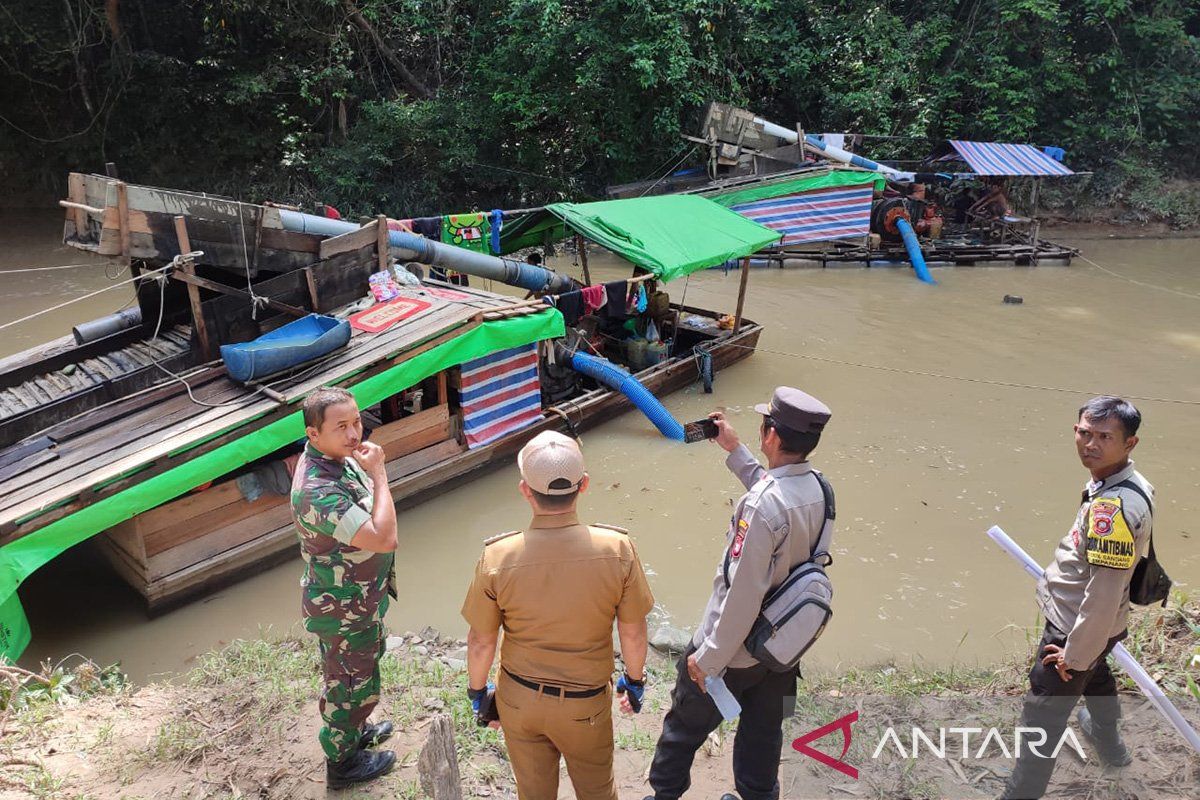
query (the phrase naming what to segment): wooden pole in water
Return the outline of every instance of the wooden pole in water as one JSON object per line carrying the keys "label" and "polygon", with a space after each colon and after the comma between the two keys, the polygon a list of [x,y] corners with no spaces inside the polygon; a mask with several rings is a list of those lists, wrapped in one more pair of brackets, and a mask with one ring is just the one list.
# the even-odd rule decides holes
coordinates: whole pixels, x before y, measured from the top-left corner
{"label": "wooden pole in water", "polygon": [[740,330],[742,320],[743,310],[750,268],[750,257],[746,256],[742,261],[742,267],[734,323],[732,330],[732,335],[736,335]]}
{"label": "wooden pole in water", "polygon": [[1040,225],[1040,221],[1038,217],[1038,203],[1041,177],[1034,179],[1031,199],[1033,224],[1032,229],[1031,243],[1033,247],[1033,251],[1031,262],[1034,266],[1038,264]]}
{"label": "wooden pole in water", "polygon": [[[212,360],[213,355],[201,304],[199,287],[192,283],[187,283],[187,288],[192,315],[204,362]],[[185,217],[177,214],[174,218],[174,225],[181,255],[191,252],[190,239],[187,231]],[[180,267],[187,275],[195,276],[194,266],[191,260],[185,260]]]}
{"label": "wooden pole in water", "polygon": [[591,282],[588,259],[587,243],[582,235],[576,234],[575,241],[576,249],[581,261],[583,278],[584,284],[590,286]]}

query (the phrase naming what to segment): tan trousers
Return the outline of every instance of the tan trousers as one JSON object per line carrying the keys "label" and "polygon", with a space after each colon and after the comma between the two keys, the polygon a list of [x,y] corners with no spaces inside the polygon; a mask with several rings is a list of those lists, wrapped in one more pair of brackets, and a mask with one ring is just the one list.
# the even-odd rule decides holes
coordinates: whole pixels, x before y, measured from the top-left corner
{"label": "tan trousers", "polygon": [[554,800],[558,797],[560,757],[565,759],[569,776],[578,800],[617,800],[613,771],[612,687],[591,698],[571,698],[555,697],[534,691],[517,683],[500,670],[496,695],[505,741],[516,780],[519,800]]}

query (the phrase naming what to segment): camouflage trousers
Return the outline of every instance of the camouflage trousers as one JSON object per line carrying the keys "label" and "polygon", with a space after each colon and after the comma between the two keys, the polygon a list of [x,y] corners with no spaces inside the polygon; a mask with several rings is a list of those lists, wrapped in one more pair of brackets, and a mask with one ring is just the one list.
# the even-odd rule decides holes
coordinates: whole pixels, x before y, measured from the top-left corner
{"label": "camouflage trousers", "polygon": [[379,702],[381,685],[379,663],[385,648],[385,630],[382,622],[377,621],[362,629],[317,632],[323,669],[323,688],[319,706],[324,725],[319,734],[320,743],[328,760],[338,761],[352,754],[356,748],[362,727]]}

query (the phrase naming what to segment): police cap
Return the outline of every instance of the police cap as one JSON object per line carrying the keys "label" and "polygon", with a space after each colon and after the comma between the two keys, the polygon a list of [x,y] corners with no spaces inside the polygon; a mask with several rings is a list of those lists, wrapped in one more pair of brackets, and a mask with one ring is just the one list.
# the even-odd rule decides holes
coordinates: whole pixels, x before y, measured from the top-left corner
{"label": "police cap", "polygon": [[799,433],[820,433],[831,416],[831,411],[823,402],[800,390],[792,387],[782,386],[776,388],[769,404],[757,404],[754,411],[769,416],[781,426]]}

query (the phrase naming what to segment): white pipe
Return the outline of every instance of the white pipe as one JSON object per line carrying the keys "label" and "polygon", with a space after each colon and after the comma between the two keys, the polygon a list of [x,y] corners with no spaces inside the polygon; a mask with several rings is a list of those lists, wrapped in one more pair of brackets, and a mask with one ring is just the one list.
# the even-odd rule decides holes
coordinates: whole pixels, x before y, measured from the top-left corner
{"label": "white pipe", "polygon": [[[1165,695],[1155,681],[1133,657],[1122,643],[1118,643],[1112,651],[1115,661],[1134,681],[1142,692],[1156,709],[1165,717],[1196,752],[1200,754],[1200,736]],[[1029,555],[998,526],[992,526],[987,532],[988,536],[1017,561],[1030,576],[1039,580],[1045,571]]]}
{"label": "white pipe", "polygon": [[[826,143],[818,137],[811,135],[805,135],[805,144],[810,150],[831,160],[879,172],[898,182],[912,182],[915,178],[914,173],[903,172]],[[788,129],[768,121],[760,117],[755,117],[753,122],[766,133],[777,137],[794,144],[800,139],[797,131]]]}

